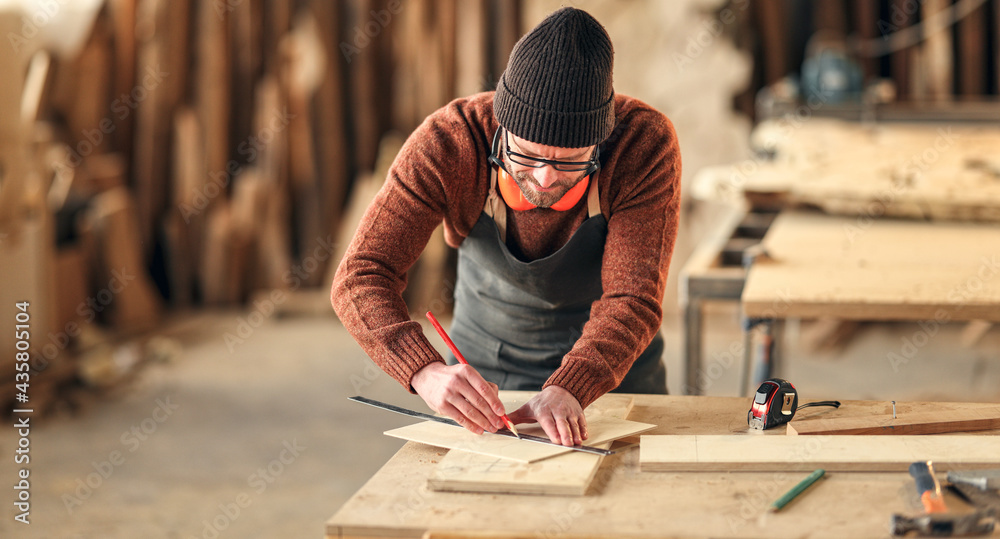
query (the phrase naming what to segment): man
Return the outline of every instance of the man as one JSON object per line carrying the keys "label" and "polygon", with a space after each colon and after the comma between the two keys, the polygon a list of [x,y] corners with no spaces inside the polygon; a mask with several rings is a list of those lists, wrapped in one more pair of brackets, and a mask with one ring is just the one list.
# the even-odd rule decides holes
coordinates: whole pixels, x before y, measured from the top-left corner
{"label": "man", "polygon": [[[549,16],[516,43],[496,90],[456,100],[429,116],[410,136],[393,163],[385,183],[365,215],[334,279],[332,301],[340,319],[372,359],[405,387],[421,396],[433,410],[451,417],[476,434],[503,428],[497,388],[541,391],[508,417],[515,423],[537,421],[553,442],[575,446],[588,437],[583,409],[606,392],[666,393],[666,374],[662,363],[661,304],[677,228],[681,165],[678,143],[670,120],[646,104],[612,91],[613,48],[605,29],[585,11],[565,7]],[[407,272],[442,221],[448,244],[457,248],[459,257],[451,337],[472,366],[445,363],[409,315],[401,296]]]}

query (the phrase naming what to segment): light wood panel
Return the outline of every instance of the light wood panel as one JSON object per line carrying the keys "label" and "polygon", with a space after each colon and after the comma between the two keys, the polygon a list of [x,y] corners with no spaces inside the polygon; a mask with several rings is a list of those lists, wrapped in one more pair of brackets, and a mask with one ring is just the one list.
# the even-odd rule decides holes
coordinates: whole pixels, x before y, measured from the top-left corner
{"label": "light wood panel", "polygon": [[705,472],[714,471],[773,471],[777,472],[806,471],[823,468],[829,471],[875,472],[906,471],[913,461],[933,460],[937,470],[967,469],[972,466],[994,466],[1000,464],[1000,436],[879,436],[875,435],[798,437],[794,436],[727,435],[650,435],[640,437],[640,470],[645,471]]}
{"label": "light wood panel", "polygon": [[[428,481],[428,486],[431,490],[508,494],[584,495],[603,460],[602,456],[577,452],[571,452],[538,462],[525,463],[463,451],[449,451],[435,469]],[[588,421],[601,417],[626,419],[635,399],[627,395],[607,394],[594,401],[586,410]],[[587,439],[586,444],[604,448],[610,447],[611,441],[595,444]]]}
{"label": "light wood panel", "polygon": [[904,414],[900,414],[894,419],[891,414],[859,417],[829,418],[793,421],[788,424],[786,433],[790,435],[914,435],[980,431],[1000,428],[1000,407],[992,409],[974,409]]}
{"label": "light wood panel", "polygon": [[996,179],[1000,166],[995,150],[1000,144],[1000,129],[992,125],[963,125],[955,123],[857,123],[814,117],[805,122],[791,125],[785,120],[762,121],[751,134],[751,145],[758,151],[772,153],[775,159],[718,167],[709,167],[699,172],[693,180],[692,191],[697,198],[712,199],[779,194],[788,205],[806,205],[818,207],[831,214],[852,216],[860,225],[889,216],[919,219],[1000,222],[1000,183]]}
{"label": "light wood panel", "polygon": [[995,225],[962,223],[930,223],[888,219],[866,220],[802,212],[785,212],[776,219],[762,242],[771,260],[759,260],[749,271],[742,298],[745,313],[750,317],[806,318],[831,317],[868,320],[926,320],[928,337],[940,323],[957,320],[1000,320],[1000,238]]}
{"label": "light wood panel", "polygon": [[[465,451],[521,462],[530,463],[565,453],[571,449],[487,433],[476,435],[462,428],[431,421],[427,421],[384,432],[386,435],[436,446]],[[598,417],[588,421],[588,431],[590,436],[587,441],[587,445],[618,439],[652,429],[656,425],[612,418]],[[536,423],[523,427],[518,427],[519,433],[546,437],[544,431]]]}

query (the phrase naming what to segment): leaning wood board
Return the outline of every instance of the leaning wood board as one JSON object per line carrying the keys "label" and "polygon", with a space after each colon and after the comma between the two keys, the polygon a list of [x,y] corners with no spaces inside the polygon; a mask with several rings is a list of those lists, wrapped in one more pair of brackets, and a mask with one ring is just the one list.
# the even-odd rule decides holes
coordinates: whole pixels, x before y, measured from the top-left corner
{"label": "leaning wood board", "polygon": [[[572,452],[533,463],[525,463],[463,451],[449,451],[432,472],[427,484],[431,490],[449,492],[470,492],[504,494],[532,494],[581,496],[585,494],[603,460],[603,456],[576,452]],[[633,406],[634,398],[626,395],[606,394],[595,401],[584,411],[589,421],[602,417],[625,419]],[[588,440],[588,444],[603,448],[610,447],[611,441],[595,444]],[[525,401],[534,393],[526,393]]]}
{"label": "leaning wood board", "polygon": [[790,422],[787,427],[786,433],[790,435],[914,435],[965,432],[1000,429],[1000,406],[993,409],[971,409],[967,410],[913,413],[899,415],[894,419],[891,414],[868,416],[798,420]]}
{"label": "leaning wood board", "polygon": [[810,471],[821,467],[828,471],[881,472],[906,471],[913,461],[933,460],[937,470],[968,469],[973,466],[986,467],[1000,465],[1000,436],[879,436],[875,435],[802,437],[758,435],[652,435],[640,437],[640,470],[645,471],[682,471],[699,472],[722,471]]}
{"label": "leaning wood board", "polygon": [[[477,435],[458,427],[432,421],[431,420],[384,432],[386,435],[436,446],[467,451],[520,462],[530,463],[565,453],[571,449],[548,444],[534,442],[488,433]],[[598,417],[588,423],[588,445],[610,441],[653,429],[655,425],[612,418]],[[540,426],[528,426],[518,429],[520,433],[546,437]]]}

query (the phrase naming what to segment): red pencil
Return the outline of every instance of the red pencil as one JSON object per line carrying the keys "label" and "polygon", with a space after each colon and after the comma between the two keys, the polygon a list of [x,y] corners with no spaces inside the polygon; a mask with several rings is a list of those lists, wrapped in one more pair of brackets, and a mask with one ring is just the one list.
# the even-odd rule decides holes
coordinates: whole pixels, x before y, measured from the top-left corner
{"label": "red pencil", "polygon": [[[438,321],[429,310],[426,315],[446,344],[453,353],[459,362],[463,364],[468,365],[467,361],[447,334]],[[520,439],[519,433],[512,422],[505,413],[500,416],[504,422],[511,431]]]}

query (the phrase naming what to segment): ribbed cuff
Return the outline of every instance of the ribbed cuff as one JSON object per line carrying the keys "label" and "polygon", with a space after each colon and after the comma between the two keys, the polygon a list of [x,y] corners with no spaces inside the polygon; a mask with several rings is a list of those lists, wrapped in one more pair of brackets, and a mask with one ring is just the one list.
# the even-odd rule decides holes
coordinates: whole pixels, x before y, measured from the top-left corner
{"label": "ribbed cuff", "polygon": [[386,372],[412,393],[416,393],[410,382],[415,373],[430,363],[437,361],[444,361],[442,357],[432,346],[422,333],[409,333],[388,345],[388,350],[392,358],[385,368]]}
{"label": "ribbed cuff", "polygon": [[614,388],[614,376],[611,370],[607,368],[601,369],[585,361],[571,361],[557,369],[544,384],[543,388],[554,385],[564,388],[577,398],[582,408],[586,408],[595,400]]}

